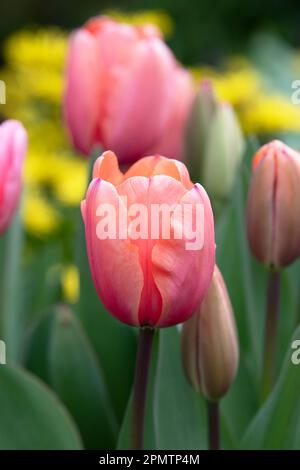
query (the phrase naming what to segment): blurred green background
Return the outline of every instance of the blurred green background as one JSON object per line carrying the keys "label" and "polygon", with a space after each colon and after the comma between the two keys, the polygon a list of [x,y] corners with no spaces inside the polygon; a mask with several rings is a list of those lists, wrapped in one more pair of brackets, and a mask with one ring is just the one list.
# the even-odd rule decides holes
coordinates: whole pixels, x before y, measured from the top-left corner
{"label": "blurred green background", "polygon": [[[16,118],[23,122],[29,134],[29,148],[25,164],[22,210],[25,236],[12,236],[23,231],[18,218],[4,240],[0,240],[0,252],[6,259],[2,264],[3,280],[12,264],[9,255],[14,254],[14,273],[7,300],[9,307],[4,314],[5,328],[0,328],[0,338],[7,339],[9,356],[40,378],[52,388],[73,417],[86,448],[127,447],[128,441],[129,402],[135,358],[136,332],[113,319],[102,306],[91,283],[85,254],[79,206],[86,188],[87,162],[72,149],[62,121],[61,105],[64,82],[64,67],[69,31],[80,26],[90,17],[108,11],[130,22],[154,21],[159,26],[177,58],[191,70],[196,86],[201,77],[211,77],[219,98],[233,104],[248,142],[246,155],[225,211],[216,226],[218,262],[226,280],[236,316],[240,340],[241,364],[237,380],[222,405],[222,422],[225,448],[299,448],[300,396],[300,375],[289,361],[290,338],[299,319],[299,263],[284,272],[278,367],[283,372],[275,392],[263,410],[260,406],[258,388],[260,377],[266,272],[253,259],[248,249],[244,228],[244,213],[251,157],[260,143],[275,137],[300,149],[300,107],[291,103],[291,81],[300,78],[300,7],[297,1],[180,0],[84,1],[1,0],[0,13],[0,77],[7,85],[7,104],[0,107],[1,118]],[[206,448],[205,413],[204,403],[188,386],[183,376],[180,364],[178,330],[174,328],[162,332],[154,353],[158,361],[152,372],[150,407],[147,420],[147,448],[186,449]],[[0,401],[5,412],[0,421],[0,448],[79,448],[78,437],[66,416],[60,416],[52,397],[21,369],[13,370],[8,366],[0,369]],[[20,418],[29,431],[25,433],[19,425]],[[248,437],[241,445],[241,438],[246,432]],[[12,431],[7,438],[8,425]],[[286,354],[285,366],[281,369]]]}
{"label": "blurred green background", "polygon": [[171,46],[180,60],[187,64],[203,61],[214,64],[229,53],[243,51],[253,33],[263,30],[278,34],[295,46],[300,45],[300,9],[298,0],[285,1],[281,0],[247,0],[242,2],[238,0],[221,0],[214,2],[207,0],[135,0],[129,1],[81,0],[66,1],[54,0],[50,2],[43,2],[39,0],[1,0],[0,29],[0,40],[11,32],[30,24],[49,25],[57,25],[61,27],[71,29],[83,23],[87,18],[104,10],[112,8],[121,9],[129,12],[139,10],[163,10],[168,12],[175,26],[174,33],[169,41]]}

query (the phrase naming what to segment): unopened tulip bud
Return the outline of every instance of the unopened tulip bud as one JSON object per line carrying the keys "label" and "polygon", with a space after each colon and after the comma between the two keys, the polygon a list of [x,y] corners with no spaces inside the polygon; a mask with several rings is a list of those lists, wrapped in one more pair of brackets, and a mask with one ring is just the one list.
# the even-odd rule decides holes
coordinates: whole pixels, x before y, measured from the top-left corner
{"label": "unopened tulip bud", "polygon": [[224,396],[232,383],[235,377],[238,365],[238,359],[239,355],[238,344],[235,322],[231,304],[223,278],[218,268],[215,267],[212,281],[207,294],[197,313],[183,325],[181,347],[182,345],[182,358],[184,370],[188,380],[194,389],[202,392],[209,400],[216,401]]}
{"label": "unopened tulip bud", "polygon": [[190,116],[188,130],[186,138],[186,155],[187,161],[192,169],[192,177],[196,180],[200,180],[206,188],[211,197],[217,201],[221,201],[227,198],[231,190],[236,172],[241,160],[244,148],[244,141],[241,129],[236,116],[231,106],[226,103],[217,102],[213,92],[212,86],[205,82],[201,86],[199,93],[195,100],[192,112]]}
{"label": "unopened tulip bud", "polygon": [[300,255],[300,154],[279,141],[275,140],[263,146],[255,155],[253,161],[253,172],[248,195],[247,214],[247,229],[249,244],[253,255],[261,262],[269,267],[277,268],[289,265]]}

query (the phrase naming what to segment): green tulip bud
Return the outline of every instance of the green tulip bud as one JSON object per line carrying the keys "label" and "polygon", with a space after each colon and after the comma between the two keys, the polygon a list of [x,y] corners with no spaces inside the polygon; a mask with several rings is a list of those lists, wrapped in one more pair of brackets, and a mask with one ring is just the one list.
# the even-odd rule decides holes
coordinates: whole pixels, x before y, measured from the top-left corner
{"label": "green tulip bud", "polygon": [[200,181],[206,189],[209,195],[215,203],[223,202],[228,196],[232,188],[237,169],[241,161],[244,148],[244,141],[241,129],[238,121],[233,109],[229,104],[217,102],[212,86],[209,82],[205,81],[200,86],[200,90],[195,99],[189,119],[187,127],[185,151],[186,160],[191,172],[192,178],[196,181]]}
{"label": "green tulip bud", "polygon": [[237,335],[235,322],[231,304],[223,278],[218,268],[215,267],[213,278],[207,294],[199,309],[183,326],[181,340],[182,361],[184,370],[188,381],[196,391],[201,391],[205,397],[212,401],[216,401],[224,396],[232,383],[235,377],[238,365],[239,352]]}

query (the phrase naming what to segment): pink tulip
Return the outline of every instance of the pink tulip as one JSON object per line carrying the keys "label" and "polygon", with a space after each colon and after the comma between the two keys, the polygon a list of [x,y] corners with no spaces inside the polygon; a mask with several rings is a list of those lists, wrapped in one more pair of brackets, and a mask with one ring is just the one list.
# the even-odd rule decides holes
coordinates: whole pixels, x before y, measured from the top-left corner
{"label": "pink tulip", "polygon": [[[159,156],[146,157],[138,161],[124,175],[119,169],[116,155],[108,150],[95,162],[93,178],[88,189],[86,198],[82,203],[82,212],[85,224],[87,249],[91,272],[96,290],[108,310],[122,322],[135,326],[167,327],[185,321],[195,312],[207,292],[213,273],[215,258],[214,225],[213,215],[209,199],[204,189],[198,184],[192,185],[185,165],[178,161]],[[192,214],[193,225],[198,207],[203,207],[203,217],[199,231],[203,229],[203,245],[193,249],[187,249],[186,218],[182,216],[183,212],[174,212],[170,219],[162,216],[160,220],[163,226],[167,225],[170,230],[170,237],[165,237],[160,225],[157,238],[151,233],[154,226],[152,214],[153,206],[162,204],[166,207],[176,207]],[[141,214],[150,221],[143,239],[140,223],[140,237],[136,237],[137,220],[130,210],[139,203]],[[118,228],[112,237],[107,236],[109,225],[111,230],[114,225],[112,217],[105,219],[102,208],[114,208]],[[182,237],[175,238],[175,233],[183,233]]]}
{"label": "pink tulip", "polygon": [[[162,40],[154,27],[137,27],[118,23],[106,17],[91,19],[84,27],[73,33],[70,42],[67,67],[64,109],[65,118],[75,147],[88,156],[97,144],[106,149],[112,149],[116,152],[121,163],[132,163],[143,154],[147,154],[151,148],[159,149],[158,144],[162,141],[162,147],[175,153],[171,156],[177,157],[181,146],[180,142],[192,91],[191,82],[186,78],[182,78],[187,72],[182,73],[171,52]],[[175,125],[172,135],[171,125],[174,121]],[[170,138],[170,144],[166,141]]]}
{"label": "pink tulip", "polygon": [[22,184],[22,173],[23,161],[27,147],[27,137],[26,132],[21,123],[13,120],[6,120],[0,127],[0,233],[3,233],[11,222],[18,204],[20,196]]}

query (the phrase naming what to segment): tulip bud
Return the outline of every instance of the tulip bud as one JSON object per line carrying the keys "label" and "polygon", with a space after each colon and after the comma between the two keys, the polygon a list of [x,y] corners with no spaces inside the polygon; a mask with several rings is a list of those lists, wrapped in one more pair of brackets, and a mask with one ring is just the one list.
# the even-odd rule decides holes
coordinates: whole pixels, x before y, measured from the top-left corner
{"label": "tulip bud", "polygon": [[249,244],[253,254],[257,259],[268,267],[278,268],[291,264],[300,254],[300,154],[279,141],[275,140],[263,146],[255,155],[253,161],[253,172],[249,190],[247,208],[247,231]]}
{"label": "tulip bud", "polygon": [[235,377],[238,365],[238,343],[235,322],[231,304],[223,278],[218,268],[215,267],[211,284],[207,294],[198,311],[183,325],[181,342],[183,367],[188,380],[194,389],[201,392],[209,399],[215,401],[223,397],[232,383]]}
{"label": "tulip bud", "polygon": [[206,80],[205,82],[201,84],[200,90],[195,100],[192,112],[189,119],[188,131],[186,138],[186,158],[191,168],[192,176],[195,180],[201,181],[206,188],[211,197],[219,202],[226,199],[231,190],[236,172],[241,160],[244,148],[244,142],[240,126],[235,114],[230,104],[217,102],[212,87]]}

